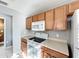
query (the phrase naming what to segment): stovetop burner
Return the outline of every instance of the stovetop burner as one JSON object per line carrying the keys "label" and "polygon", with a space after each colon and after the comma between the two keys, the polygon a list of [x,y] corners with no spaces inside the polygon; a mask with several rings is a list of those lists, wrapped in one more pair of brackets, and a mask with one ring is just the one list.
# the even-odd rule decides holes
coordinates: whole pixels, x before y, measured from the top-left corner
{"label": "stovetop burner", "polygon": [[37,38],[35,37],[31,37],[33,38],[29,38],[29,40],[33,40]]}
{"label": "stovetop burner", "polygon": [[40,43],[46,40],[46,39],[35,37],[31,37],[33,38],[29,38],[29,40],[32,40],[36,42]]}

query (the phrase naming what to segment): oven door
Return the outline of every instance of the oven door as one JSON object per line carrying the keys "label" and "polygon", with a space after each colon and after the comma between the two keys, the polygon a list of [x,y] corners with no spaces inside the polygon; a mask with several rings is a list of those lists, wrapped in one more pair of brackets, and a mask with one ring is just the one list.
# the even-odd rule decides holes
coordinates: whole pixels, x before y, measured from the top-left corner
{"label": "oven door", "polygon": [[40,58],[41,55],[40,54],[41,50],[40,52],[40,48],[36,48],[33,46],[29,45],[28,48],[27,52],[27,56],[31,58]]}

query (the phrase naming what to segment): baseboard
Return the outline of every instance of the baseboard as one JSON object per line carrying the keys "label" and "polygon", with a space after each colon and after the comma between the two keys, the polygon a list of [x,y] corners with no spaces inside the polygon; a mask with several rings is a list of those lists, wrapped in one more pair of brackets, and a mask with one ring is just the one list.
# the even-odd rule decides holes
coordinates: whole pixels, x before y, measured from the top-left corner
{"label": "baseboard", "polygon": [[4,47],[7,48],[13,48],[13,46],[8,46],[10,47]]}

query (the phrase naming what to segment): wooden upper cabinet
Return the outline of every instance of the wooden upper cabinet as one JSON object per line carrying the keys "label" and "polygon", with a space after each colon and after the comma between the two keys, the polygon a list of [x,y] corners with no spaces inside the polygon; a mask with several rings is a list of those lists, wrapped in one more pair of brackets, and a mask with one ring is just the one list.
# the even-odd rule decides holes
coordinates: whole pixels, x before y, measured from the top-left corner
{"label": "wooden upper cabinet", "polygon": [[45,13],[42,13],[38,14],[38,21],[43,20],[45,20]]}
{"label": "wooden upper cabinet", "polygon": [[34,15],[33,18],[33,22],[38,21],[45,20],[45,13],[41,13],[37,15]]}
{"label": "wooden upper cabinet", "polygon": [[46,30],[53,30],[54,24],[54,10],[50,10],[46,12]]}
{"label": "wooden upper cabinet", "polygon": [[54,29],[57,30],[66,30],[67,28],[67,8],[66,10],[67,6],[65,5],[60,7],[59,7],[55,9],[55,20]]}
{"label": "wooden upper cabinet", "polygon": [[37,21],[38,19],[38,15],[34,15],[33,18],[33,22]]}
{"label": "wooden upper cabinet", "polygon": [[28,17],[26,20],[26,27],[27,29],[31,29],[32,23],[32,17]]}
{"label": "wooden upper cabinet", "polygon": [[79,9],[79,0],[78,0],[74,2],[73,1],[70,5],[69,3],[69,13],[73,13],[76,9]]}

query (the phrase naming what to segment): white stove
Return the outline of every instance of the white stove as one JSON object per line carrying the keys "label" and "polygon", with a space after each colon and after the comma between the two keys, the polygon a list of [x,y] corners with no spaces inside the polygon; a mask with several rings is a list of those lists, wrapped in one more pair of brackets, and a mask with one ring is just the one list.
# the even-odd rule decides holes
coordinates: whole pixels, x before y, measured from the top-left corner
{"label": "white stove", "polygon": [[[27,43],[27,56],[31,57],[31,58],[41,58],[41,43],[47,39],[47,36],[49,35],[44,33],[46,36],[42,35],[43,33],[41,34],[40,33],[36,33],[36,36],[35,37],[29,38],[28,43]],[[37,34],[40,34],[40,35],[37,35]],[[43,36],[43,38],[41,36]],[[44,38],[45,37],[45,38]]]}

